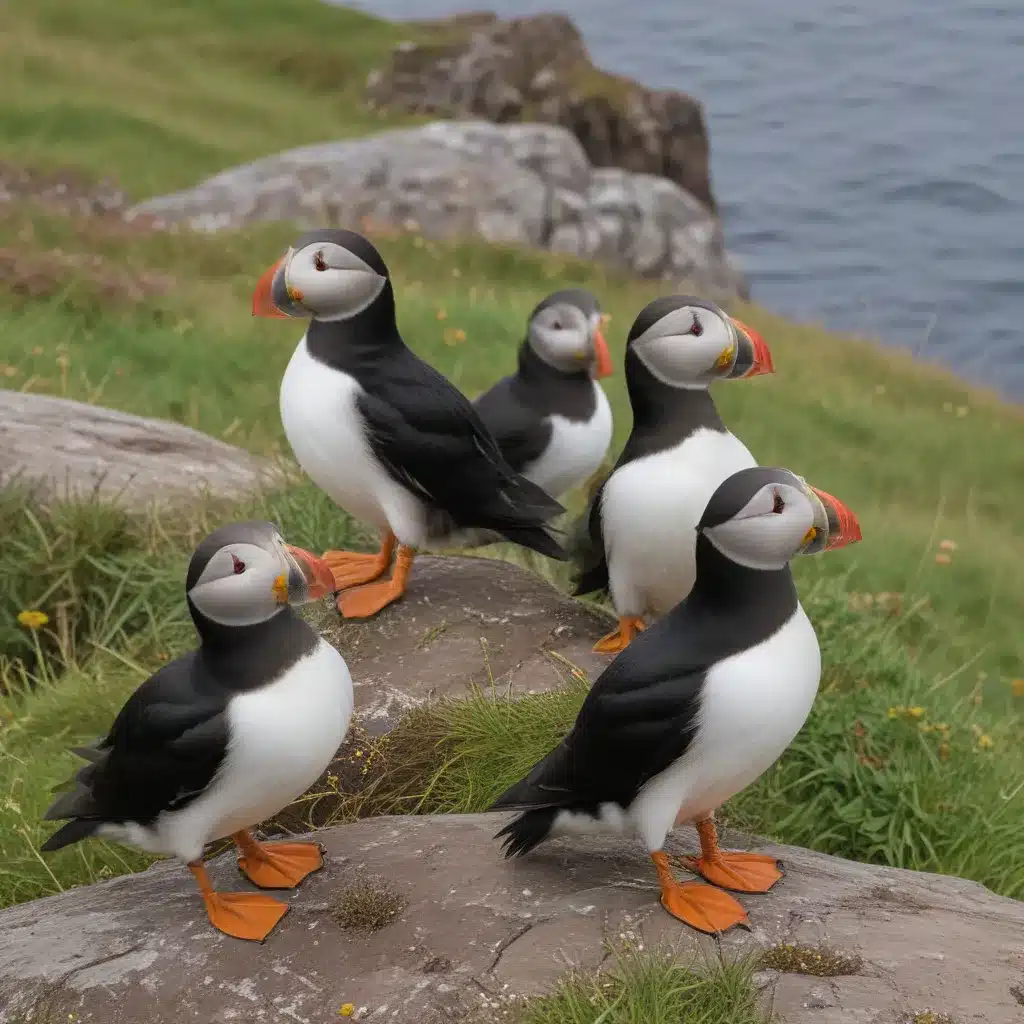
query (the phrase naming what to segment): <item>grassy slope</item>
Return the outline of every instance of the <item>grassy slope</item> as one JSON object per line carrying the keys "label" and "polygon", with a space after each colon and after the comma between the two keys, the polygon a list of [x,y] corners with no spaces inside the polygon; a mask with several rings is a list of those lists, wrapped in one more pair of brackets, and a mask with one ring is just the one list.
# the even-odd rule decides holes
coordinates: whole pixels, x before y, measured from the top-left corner
{"label": "grassy slope", "polygon": [[[786,464],[849,502],[862,517],[864,545],[799,566],[803,587],[820,584],[819,626],[824,628],[835,700],[825,700],[792,755],[735,813],[762,828],[792,816],[784,836],[877,859],[961,871],[1019,895],[1024,880],[1006,853],[1019,848],[1019,828],[984,859],[984,826],[1021,809],[1010,799],[1023,731],[1007,683],[1021,673],[1024,591],[1014,573],[1024,554],[1018,491],[1024,468],[1024,421],[1021,411],[891,352],[745,308],[737,312],[763,330],[776,355],[777,377],[718,388],[721,409],[762,462]],[[284,147],[368,129],[379,121],[359,112],[353,98],[375,58],[397,37],[395,27],[309,0],[175,4],[12,0],[0,46],[0,155],[30,164],[113,174],[136,197],[183,186],[228,164]],[[289,240],[288,228],[268,228],[232,236],[147,235],[103,222],[76,221],[22,205],[0,210],[0,246],[39,258],[53,270],[49,298],[30,301],[0,286],[0,355],[5,383],[174,418],[259,451],[281,450],[276,386],[295,340],[295,324],[252,321],[247,302],[255,277]],[[2,594],[8,642],[17,643],[9,619],[19,609],[70,594],[81,660],[97,640],[131,657],[134,668],[110,655],[6,709],[14,721],[0,736],[0,902],[51,891],[58,885],[28,850],[47,791],[72,765],[60,751],[69,740],[93,736],[141,674],[188,639],[183,623],[166,622],[189,542],[203,522],[112,526],[109,510],[58,510],[75,521],[35,524],[13,503],[3,513],[9,551]],[[511,368],[526,313],[543,292],[571,280],[594,286],[614,318],[610,339],[619,356],[631,318],[658,290],[568,261],[472,245],[443,246],[404,236],[379,242],[394,272],[403,331],[412,345],[471,394]],[[102,300],[85,272],[68,268],[57,252],[97,254],[129,275],[153,269],[174,278],[170,293],[139,302]],[[845,590],[904,593],[907,607],[927,598],[930,614],[899,619],[900,634],[919,649],[914,666],[877,617],[847,619]],[[276,509],[299,543],[344,541],[350,526],[307,489]],[[123,868],[123,852],[90,846],[52,861],[65,883]],[[941,736],[886,712],[895,703],[924,706],[932,722],[952,721],[958,730],[945,763],[938,754]],[[908,848],[907,831],[924,828],[918,810],[928,815],[930,836],[946,835],[942,857]],[[629,427],[628,406],[620,376],[609,382],[620,445]],[[950,566],[935,563],[938,541],[957,542]],[[970,826],[969,858],[958,860],[951,844]],[[40,531],[56,546],[58,568],[41,557]],[[855,736],[858,720],[876,730],[874,749]],[[979,750],[971,724],[994,738],[993,751]],[[102,547],[107,554],[90,560],[73,553],[77,551]]]}

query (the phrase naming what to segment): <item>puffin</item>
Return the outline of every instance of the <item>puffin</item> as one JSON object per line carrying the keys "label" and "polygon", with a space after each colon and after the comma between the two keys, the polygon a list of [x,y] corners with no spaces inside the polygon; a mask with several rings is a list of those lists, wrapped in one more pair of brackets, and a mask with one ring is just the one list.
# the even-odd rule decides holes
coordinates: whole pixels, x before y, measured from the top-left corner
{"label": "puffin", "polygon": [[603,463],[611,441],[613,425],[610,404],[598,380],[613,373],[613,364],[601,328],[605,320],[595,295],[583,289],[565,289],[549,294],[529,315],[526,336],[518,349],[518,372],[502,379],[474,401],[475,407],[497,441],[509,465],[557,499],[592,477]]}
{"label": "puffin", "polygon": [[285,543],[273,523],[253,521],[224,525],[202,540],[191,557],[185,583],[187,605],[199,639],[199,647],[163,666],[136,689],[119,712],[104,739],[74,752],[87,761],[44,815],[44,820],[66,821],[40,848],[48,853],[93,836],[133,845],[152,854],[176,856],[187,865],[199,888],[210,923],[220,931],[240,939],[263,941],[288,910],[287,904],[261,892],[215,892],[201,859],[206,843],[230,836],[239,850],[239,870],[259,888],[290,889],[324,864],[320,846],[309,842],[257,842],[250,830],[300,796],[327,768],[346,735],[353,710],[352,681],[344,658],[295,613],[295,607],[333,592],[333,574],[320,557]]}
{"label": "puffin", "polygon": [[[368,618],[404,595],[416,550],[428,544],[475,545],[496,536],[562,561],[567,557],[547,523],[565,510],[540,487],[513,470],[470,401],[445,378],[408,348],[398,330],[392,281],[382,256],[367,238],[346,229],[322,229],[305,232],[260,278],[253,296],[254,316],[310,318],[310,324],[289,361],[280,388],[280,411],[284,431],[299,464],[318,487],[351,515],[376,527],[383,534],[380,550],[371,554],[332,550],[322,556],[334,573],[338,609],[346,619]],[[394,571],[383,580],[394,557]]]}
{"label": "puffin", "polygon": [[628,335],[625,359],[626,382],[633,415],[632,430],[614,467],[592,496],[578,531],[575,556],[577,567],[575,596],[608,590],[618,618],[618,628],[599,640],[593,650],[602,653],[620,652],[645,625],[644,616],[659,618],[686,596],[694,580],[695,527],[715,488],[733,473],[757,464],[747,447],[723,423],[708,388],[716,380],[738,380],[775,372],[770,351],[762,336],[709,301],[683,294],[656,298],[639,313]]}
{"label": "puffin", "polygon": [[[523,778],[498,797],[490,809],[521,812],[498,832],[506,857],[522,856],[553,834],[607,830],[637,836],[647,849],[659,878],[662,906],[676,918],[701,931],[714,934],[748,922],[746,911],[727,891],[765,893],[783,876],[783,868],[771,855],[721,850],[712,815],[721,804],[756,780],[784,752],[807,718],[818,690],[821,662],[817,636],[799,601],[789,563],[795,555],[837,550],[862,538],[857,518],[845,504],[784,468],[748,467],[732,475],[714,491],[697,525],[695,582],[687,597],[635,639],[596,679],[568,736]],[[686,866],[712,884],[676,881],[663,848],[669,830],[683,823],[695,823],[700,841],[700,856],[683,859]]]}

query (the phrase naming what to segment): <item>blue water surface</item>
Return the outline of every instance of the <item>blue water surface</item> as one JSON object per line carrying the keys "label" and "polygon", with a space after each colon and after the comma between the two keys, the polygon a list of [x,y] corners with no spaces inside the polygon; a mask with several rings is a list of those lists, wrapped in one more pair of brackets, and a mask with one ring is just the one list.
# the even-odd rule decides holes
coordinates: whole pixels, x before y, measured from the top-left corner
{"label": "blue water surface", "polygon": [[729,246],[745,268],[756,300],[788,315],[879,338],[950,366],[967,379],[988,384],[1019,401],[1024,396],[1024,2],[973,0],[717,0],[712,5],[660,0],[364,0],[359,7],[391,18],[422,18],[485,8],[507,17],[559,9],[574,17],[597,64],[655,87],[682,88],[705,105],[711,138],[713,184],[724,218]]}

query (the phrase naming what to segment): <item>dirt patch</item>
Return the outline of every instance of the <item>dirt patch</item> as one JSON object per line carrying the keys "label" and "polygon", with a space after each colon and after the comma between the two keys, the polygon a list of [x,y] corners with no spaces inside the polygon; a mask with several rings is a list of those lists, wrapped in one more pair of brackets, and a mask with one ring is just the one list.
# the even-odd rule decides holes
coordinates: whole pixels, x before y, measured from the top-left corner
{"label": "dirt patch", "polygon": [[406,906],[408,901],[404,896],[393,889],[385,880],[375,877],[359,878],[341,890],[331,901],[329,907],[330,916],[341,927],[348,930],[376,932],[391,923]]}
{"label": "dirt patch", "polygon": [[767,949],[759,958],[757,966],[761,969],[777,970],[784,973],[794,973],[820,977],[832,977],[856,975],[863,969],[863,960],[858,954],[851,955],[826,946],[811,947],[792,943],[783,943]]}
{"label": "dirt patch", "polygon": [[111,181],[105,180],[97,182],[71,168],[60,168],[47,171],[15,164],[7,161],[0,161],[0,202],[33,200],[60,212],[93,215],[123,210],[129,205],[129,197]]}
{"label": "dirt patch", "polygon": [[0,279],[7,290],[22,298],[34,301],[48,298],[61,297],[75,304],[99,301],[106,308],[112,305],[135,306],[171,291],[175,282],[170,276],[149,272],[130,272],[112,265],[101,256],[66,252],[59,249],[27,253],[14,249],[0,247]]}

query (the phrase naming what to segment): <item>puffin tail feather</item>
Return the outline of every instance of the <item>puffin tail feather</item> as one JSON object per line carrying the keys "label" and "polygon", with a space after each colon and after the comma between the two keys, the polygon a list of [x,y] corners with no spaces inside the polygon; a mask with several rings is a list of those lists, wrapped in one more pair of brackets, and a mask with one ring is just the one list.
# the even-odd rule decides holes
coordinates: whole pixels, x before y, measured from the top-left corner
{"label": "puffin tail feather", "polygon": [[568,556],[562,546],[550,530],[541,526],[506,526],[499,531],[507,540],[550,558],[561,561],[567,560]]}
{"label": "puffin tail feather", "polygon": [[40,848],[41,852],[51,852],[80,841],[95,834],[101,823],[95,820],[75,818],[65,824],[49,837]]}
{"label": "puffin tail feather", "polygon": [[516,817],[499,831],[494,838],[503,840],[502,845],[504,855],[507,859],[525,855],[549,837],[559,808],[548,807],[529,810]]}

